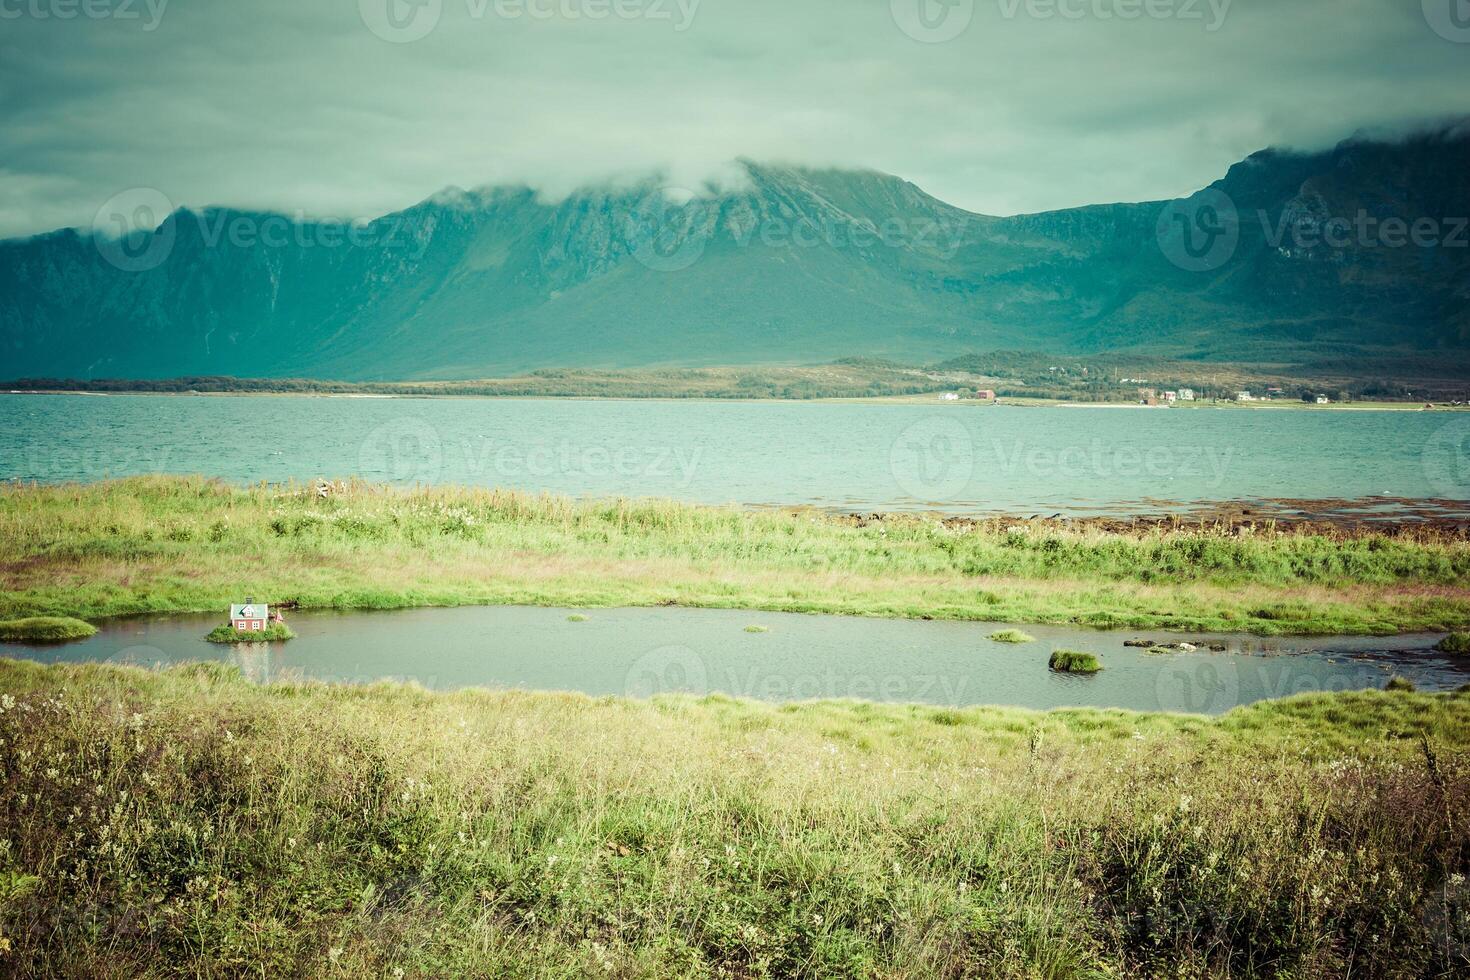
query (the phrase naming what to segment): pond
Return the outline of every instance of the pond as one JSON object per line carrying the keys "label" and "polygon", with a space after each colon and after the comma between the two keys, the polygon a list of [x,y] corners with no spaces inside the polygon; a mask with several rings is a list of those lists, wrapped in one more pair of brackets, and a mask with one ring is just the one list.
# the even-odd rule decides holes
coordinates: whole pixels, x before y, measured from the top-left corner
{"label": "pond", "polygon": [[[389,679],[414,681],[436,691],[481,686],[644,697],[670,691],[713,692],[778,702],[836,698],[957,706],[991,704],[1043,709],[1073,706],[1220,713],[1238,705],[1305,692],[1380,688],[1393,673],[1409,678],[1423,690],[1448,690],[1470,680],[1470,658],[1449,658],[1431,649],[1438,636],[1267,638],[1239,635],[1106,631],[1054,626],[1024,626],[1035,642],[1003,645],[987,637],[1004,624],[878,619],[670,607],[574,610],[506,606],[373,612],[300,611],[287,616],[296,638],[285,643],[218,646],[201,639],[223,616],[197,615],[106,620],[93,638],[57,647],[0,644],[0,655],[49,662],[108,662],[151,666],[198,660],[227,660],[257,683],[302,679],[355,683]],[[1091,678],[1049,672],[1048,656],[1058,646],[1094,652],[1106,668]],[[1201,644],[1197,651],[1158,653],[1123,645],[1132,638]]]}

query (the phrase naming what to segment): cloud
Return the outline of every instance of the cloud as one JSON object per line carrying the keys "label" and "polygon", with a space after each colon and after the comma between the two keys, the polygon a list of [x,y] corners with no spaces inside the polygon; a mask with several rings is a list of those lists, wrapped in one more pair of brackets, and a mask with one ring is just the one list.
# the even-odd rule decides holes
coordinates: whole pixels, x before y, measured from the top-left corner
{"label": "cloud", "polygon": [[88,9],[109,16],[53,16],[79,6],[68,0],[0,0],[0,236],[90,224],[98,207],[122,189],[153,186],[180,206],[234,205],[334,217],[369,216],[406,206],[452,184],[527,183],[554,197],[585,183],[663,169],[686,186],[725,172],[733,158],[875,168],[907,177],[942,199],[980,212],[1005,213],[1186,194],[1221,175],[1229,164],[1266,145],[1323,146],[1366,126],[1408,128],[1415,120],[1470,113],[1470,93],[1462,83],[1470,49],[1431,30],[1419,0],[1074,0],[783,0],[335,0],[331,3],[93,0]]}

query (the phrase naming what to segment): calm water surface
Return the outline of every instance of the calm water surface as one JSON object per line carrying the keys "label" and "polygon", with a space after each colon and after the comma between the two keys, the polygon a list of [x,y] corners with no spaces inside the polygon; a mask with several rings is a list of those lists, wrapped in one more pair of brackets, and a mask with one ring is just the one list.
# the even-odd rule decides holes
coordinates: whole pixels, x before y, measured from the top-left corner
{"label": "calm water surface", "polygon": [[[289,620],[298,637],[288,642],[221,647],[201,639],[223,616],[207,615],[106,621],[97,637],[63,646],[0,645],[0,655],[47,661],[128,663],[145,666],[203,659],[231,660],[256,682],[304,678],[362,683],[386,678],[413,680],[438,690],[477,686],[555,690],[643,697],[667,691],[715,692],[779,702],[833,697],[943,705],[1002,704],[1040,709],[1081,706],[1219,713],[1241,704],[1304,692],[1380,688],[1393,672],[1428,690],[1448,689],[1470,680],[1470,671],[1432,652],[1435,636],[1264,639],[1246,636],[1192,635],[1190,641],[1225,643],[1227,652],[1151,654],[1122,645],[1129,637],[1178,642],[1180,634],[1093,631],[1062,627],[1026,626],[1036,642],[1009,646],[987,639],[997,625],[671,608],[588,610],[586,622],[569,622],[567,610],[519,607],[472,607],[381,612],[297,612]],[[1048,655],[1058,645],[1098,653],[1106,669],[1092,678],[1062,676],[1047,670]],[[766,626],[769,632],[748,633],[750,625]]]}
{"label": "calm water surface", "polygon": [[0,479],[83,481],[146,473],[203,474],[238,482],[357,476],[376,481],[492,485],[586,496],[659,496],[707,503],[798,504],[857,510],[945,509],[958,512],[1131,513],[1161,510],[1160,501],[1197,502],[1250,498],[1434,497],[1470,501],[1470,414],[1390,411],[1166,410],[918,404],[577,400],[397,399],[272,396],[0,395]]}

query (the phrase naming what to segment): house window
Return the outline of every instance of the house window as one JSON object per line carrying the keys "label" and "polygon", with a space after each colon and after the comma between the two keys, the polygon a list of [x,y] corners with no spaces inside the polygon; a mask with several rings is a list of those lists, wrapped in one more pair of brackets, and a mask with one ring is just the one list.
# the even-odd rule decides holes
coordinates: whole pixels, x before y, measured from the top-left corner
{"label": "house window", "polygon": [[252,621],[251,628],[254,630],[259,630],[262,628],[261,621],[255,620],[257,621]]}

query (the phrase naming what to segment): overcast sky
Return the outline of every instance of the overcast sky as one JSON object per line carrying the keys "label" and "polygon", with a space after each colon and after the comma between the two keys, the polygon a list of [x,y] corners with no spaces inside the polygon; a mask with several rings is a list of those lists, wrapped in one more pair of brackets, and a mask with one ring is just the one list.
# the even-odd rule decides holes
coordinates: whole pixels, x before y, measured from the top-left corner
{"label": "overcast sky", "polygon": [[1265,145],[1320,147],[1365,127],[1394,128],[1470,112],[1470,29],[1448,15],[1455,0],[245,0],[0,0],[0,237],[91,223],[100,206],[126,188],[154,187],[176,205],[230,204],[336,217],[370,216],[407,206],[444,187],[526,181],[554,196],[580,183],[661,169],[686,186],[733,158],[876,168],[908,178],[938,197],[975,211],[999,214],[1184,195],[1219,177],[1230,163]]}

